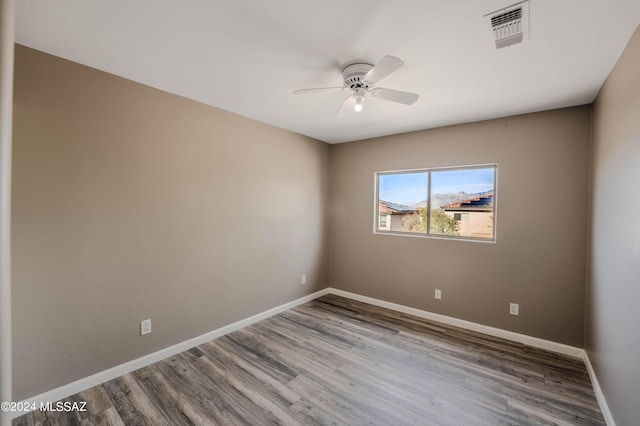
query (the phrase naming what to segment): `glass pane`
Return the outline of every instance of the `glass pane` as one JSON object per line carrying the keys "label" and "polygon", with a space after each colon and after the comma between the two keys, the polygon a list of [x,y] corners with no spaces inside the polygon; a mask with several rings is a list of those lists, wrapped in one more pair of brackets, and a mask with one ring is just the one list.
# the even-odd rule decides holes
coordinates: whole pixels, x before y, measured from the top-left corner
{"label": "glass pane", "polygon": [[431,180],[431,200],[430,233],[436,235],[453,235],[466,237],[494,239],[494,202],[495,180],[495,167],[489,168],[479,168],[455,170],[432,171]]}
{"label": "glass pane", "polygon": [[[426,209],[428,194],[428,172],[423,172],[384,174],[378,175],[378,230],[382,231],[422,233],[426,233]],[[384,228],[380,220],[381,216],[386,216]]]}

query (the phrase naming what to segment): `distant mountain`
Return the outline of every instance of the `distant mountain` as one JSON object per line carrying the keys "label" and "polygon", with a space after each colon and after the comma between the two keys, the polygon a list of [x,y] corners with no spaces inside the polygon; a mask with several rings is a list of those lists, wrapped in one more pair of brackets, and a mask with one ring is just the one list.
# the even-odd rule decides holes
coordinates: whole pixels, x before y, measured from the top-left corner
{"label": "distant mountain", "polygon": [[[431,208],[438,208],[444,205],[468,199],[477,196],[484,195],[484,192],[480,193],[475,193],[469,194],[465,192],[460,192],[456,194],[453,193],[441,194],[438,193],[431,196]],[[407,204],[408,206],[418,208],[424,208],[427,204],[427,199],[414,203]]]}

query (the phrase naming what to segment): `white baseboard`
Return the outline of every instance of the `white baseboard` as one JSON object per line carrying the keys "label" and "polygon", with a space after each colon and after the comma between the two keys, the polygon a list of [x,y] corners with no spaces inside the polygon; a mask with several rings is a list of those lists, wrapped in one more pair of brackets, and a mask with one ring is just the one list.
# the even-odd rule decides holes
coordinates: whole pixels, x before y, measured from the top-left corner
{"label": "white baseboard", "polygon": [[[399,312],[457,327],[513,341],[535,347],[582,359],[585,363],[588,372],[599,404],[607,425],[616,426],[587,354],[583,349],[526,335],[426,311],[357,294],[329,287],[247,318],[155,352],[46,392],[23,401],[30,404],[35,403],[37,407],[41,403],[54,402],[152,364],[159,361],[267,318],[327,294],[332,294],[393,310]],[[13,413],[14,418],[25,413]]]}
{"label": "white baseboard", "polygon": [[[320,297],[328,293],[329,289],[327,288],[308,295],[231,324],[141,357],[108,369],[30,398],[24,401],[30,406],[34,403],[38,408],[41,403],[54,402],[121,376],[200,345],[204,343],[245,327],[302,304]],[[15,418],[26,413],[18,412],[8,417]]]}
{"label": "white baseboard", "polygon": [[578,358],[583,358],[584,350],[579,348],[526,335],[455,318],[418,309],[369,297],[332,288],[328,288],[329,293],[378,306],[430,320],[457,327],[462,328],[524,344]]}
{"label": "white baseboard", "polygon": [[584,360],[594,391],[602,413],[607,425],[610,426],[616,426],[614,419],[607,403],[601,388],[590,360],[586,351],[585,351],[583,360]]}

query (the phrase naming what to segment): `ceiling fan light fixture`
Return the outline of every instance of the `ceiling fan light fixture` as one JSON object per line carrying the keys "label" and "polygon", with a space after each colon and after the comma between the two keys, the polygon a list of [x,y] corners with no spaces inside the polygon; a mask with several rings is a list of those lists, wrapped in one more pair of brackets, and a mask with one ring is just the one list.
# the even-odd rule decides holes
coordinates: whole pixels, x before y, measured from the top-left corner
{"label": "ceiling fan light fixture", "polygon": [[405,63],[399,58],[387,55],[380,60],[375,66],[367,63],[359,62],[354,62],[345,66],[342,70],[344,85],[341,87],[328,87],[301,89],[295,90],[293,94],[299,94],[325,92],[337,92],[345,90],[352,90],[353,94],[345,99],[335,115],[336,118],[342,118],[350,111],[361,112],[363,109],[363,104],[367,98],[367,93],[371,96],[385,100],[406,105],[411,105],[415,103],[419,96],[418,94],[391,89],[382,88],[376,86],[378,82],[402,66]]}
{"label": "ceiling fan light fixture", "polygon": [[356,102],[354,105],[354,111],[358,112],[362,111],[363,107],[363,104],[365,100],[364,96],[356,96]]}
{"label": "ceiling fan light fixture", "polygon": [[364,89],[360,87],[359,87],[354,90],[355,92],[354,97],[355,101],[354,108],[353,106],[354,111],[358,112],[362,111],[363,107],[363,104],[365,100]]}

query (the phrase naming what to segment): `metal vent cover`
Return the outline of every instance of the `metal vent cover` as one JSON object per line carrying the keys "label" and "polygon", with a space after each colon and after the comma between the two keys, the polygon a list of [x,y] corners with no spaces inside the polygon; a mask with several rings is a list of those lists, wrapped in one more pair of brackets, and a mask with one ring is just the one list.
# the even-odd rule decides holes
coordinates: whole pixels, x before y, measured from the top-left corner
{"label": "metal vent cover", "polygon": [[497,49],[521,43],[529,39],[529,1],[526,0],[490,13],[484,16],[487,21],[489,31],[491,39]]}
{"label": "metal vent cover", "polygon": [[511,23],[515,22],[520,23],[522,18],[522,9],[520,6],[519,8],[491,17],[491,23],[494,30],[497,28],[502,27]]}

